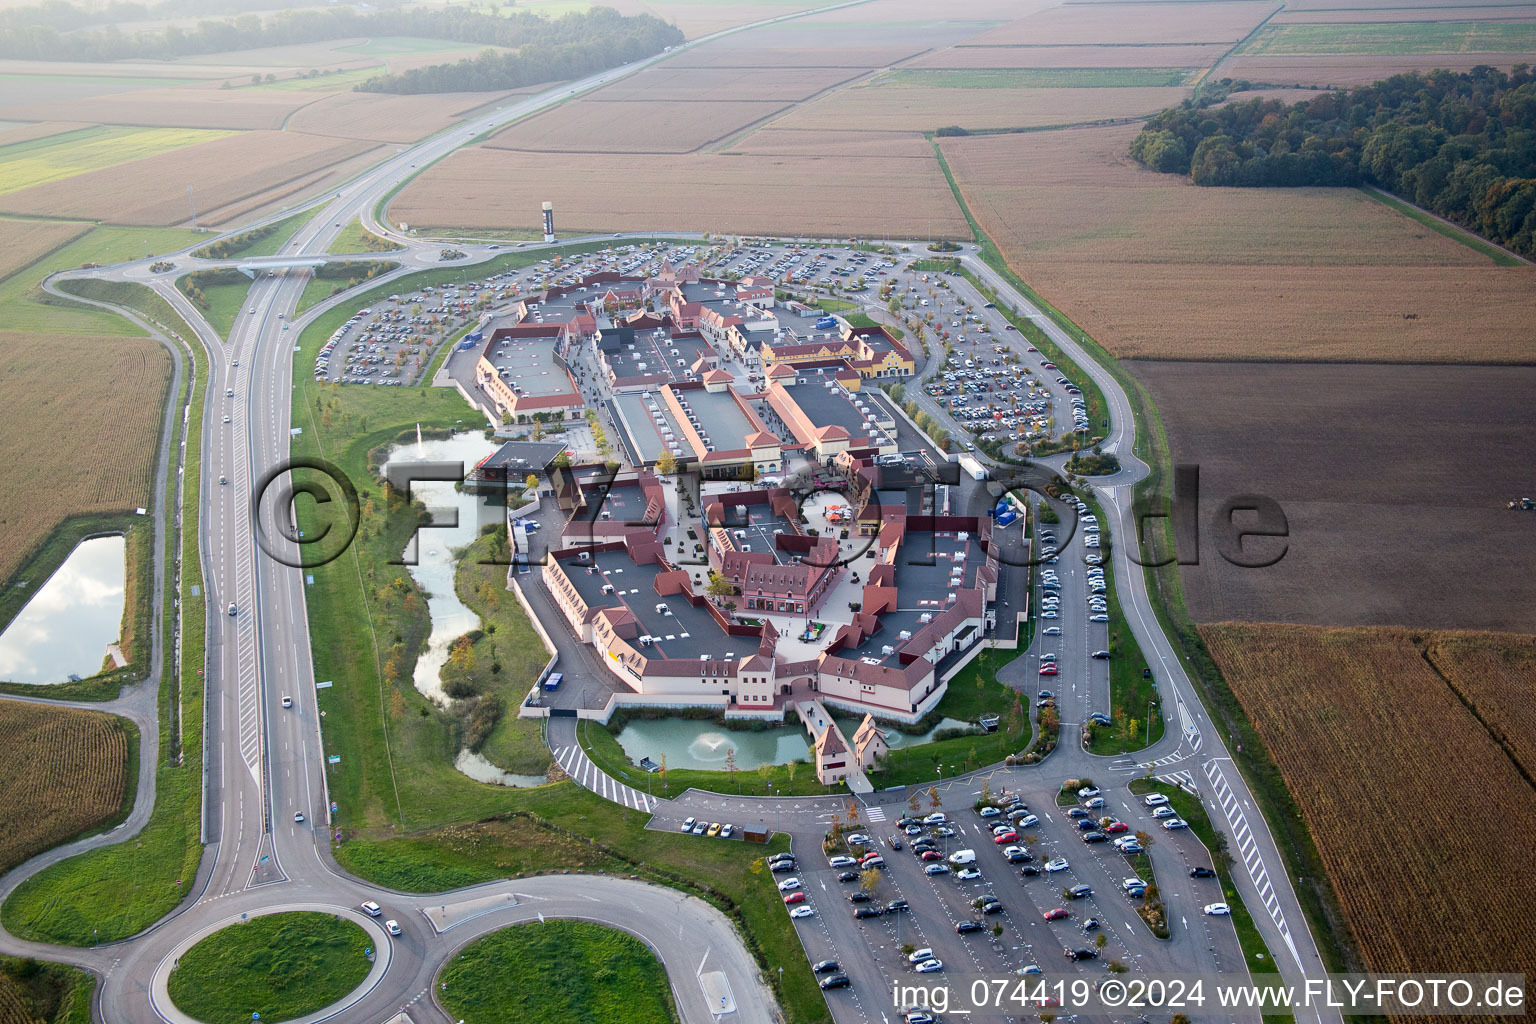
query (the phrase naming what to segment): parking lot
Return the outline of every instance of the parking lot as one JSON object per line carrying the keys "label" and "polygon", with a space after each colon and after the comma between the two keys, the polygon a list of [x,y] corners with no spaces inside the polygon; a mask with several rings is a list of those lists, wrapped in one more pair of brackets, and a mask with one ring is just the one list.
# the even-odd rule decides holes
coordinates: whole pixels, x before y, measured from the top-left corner
{"label": "parking lot", "polygon": [[[928,985],[948,980],[958,1000],[975,975],[1018,977],[1025,970],[1102,980],[1113,962],[1125,965],[1128,975],[1243,971],[1241,952],[1229,917],[1205,915],[1203,907],[1222,899],[1216,879],[1190,877],[1189,868],[1211,866],[1208,852],[1186,829],[1164,830],[1153,809],[1121,788],[1098,795],[1104,806],[1078,811],[1108,838],[1085,844],[1076,822],[1038,772],[1015,769],[996,772],[988,783],[993,808],[1018,803],[1014,816],[984,817],[974,809],[980,793],[973,778],[938,791],[943,823],[921,821],[934,813],[928,791],[919,790],[915,812],[908,803],[885,804],[878,810],[884,821],[862,820],[851,835],[868,837],[868,843],[841,839],[830,854],[822,851],[822,826],[791,827],[795,862],[768,875],[775,885],[792,885],[783,896],[804,899],[784,909],[811,908],[795,925],[811,964],[836,961],[818,977],[845,974],[849,984],[826,992],[837,1021],[899,1020],[910,1005],[893,1006],[893,984]],[[1126,893],[1129,879],[1157,884],[1172,932],[1168,940],[1157,939],[1136,911],[1143,897]],[[1147,853],[1156,877],[1144,877],[1111,842],[1139,834],[1151,838]],[[879,881],[861,903],[865,876],[856,861],[873,853],[880,858]],[[941,967],[920,973],[910,954],[927,949]],[[1023,1018],[978,1013],[969,1015],[935,1014],[938,1020],[1002,1020]],[[1019,838],[997,841],[994,826],[1038,819],[1015,829]],[[1069,960],[1067,950],[1092,950],[1091,959]],[[1092,891],[1073,900],[1062,893],[1081,885]],[[679,827],[662,812],[652,827]],[[929,860],[914,854],[914,846],[932,846]],[[1067,915],[1047,920],[1049,911],[1065,911]],[[901,824],[907,815],[919,820],[914,826]],[[975,877],[962,877],[964,867],[979,872]],[[977,905],[990,898],[994,910]],[[1134,1015],[1102,1019],[1140,1020]]]}

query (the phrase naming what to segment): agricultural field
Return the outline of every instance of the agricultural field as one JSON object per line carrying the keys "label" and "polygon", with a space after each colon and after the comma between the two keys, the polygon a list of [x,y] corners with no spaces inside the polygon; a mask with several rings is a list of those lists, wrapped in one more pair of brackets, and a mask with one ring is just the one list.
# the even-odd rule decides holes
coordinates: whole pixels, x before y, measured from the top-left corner
{"label": "agricultural field", "polygon": [[1190,44],[1149,44],[1132,47],[1087,45],[1055,46],[983,46],[966,42],[944,49],[936,50],[904,63],[903,70],[938,69],[1066,69],[1133,68],[1202,68],[1214,65],[1231,47],[1224,43]]}
{"label": "agricultural field", "polygon": [[221,89],[214,85],[196,84],[144,89],[107,94],[37,97],[33,101],[0,108],[0,116],[25,120],[76,121],[101,124],[236,130],[280,129],[286,116],[317,98],[314,94],[246,89]]}
{"label": "agricultural field", "polygon": [[92,127],[86,124],[75,122],[6,122],[0,129],[0,147],[8,147],[17,143],[26,142]]}
{"label": "agricultural field", "polygon": [[1054,126],[1146,115],[1180,103],[1191,94],[1183,87],[1103,88],[950,88],[886,84],[882,83],[845,88],[800,107],[773,122],[775,128],[832,132],[853,124],[866,131],[932,131],[949,124],[972,130]]}
{"label": "agricultural field", "polygon": [[1057,5],[966,40],[976,46],[1133,45],[1184,43],[1234,43],[1242,39],[1280,6],[1267,0],[1218,0],[1197,5],[1168,3],[1097,4],[1087,3]]}
{"label": "agricultural field", "polygon": [[1465,72],[1483,64],[1507,71],[1515,64],[1532,62],[1536,54],[1453,54],[1427,53],[1386,56],[1371,54],[1347,55],[1303,55],[1279,56],[1239,54],[1225,60],[1211,73],[1212,77],[1242,78],[1282,85],[1293,84],[1308,86],[1349,88],[1367,85],[1396,74],[1437,69]]}
{"label": "agricultural field", "polygon": [[[67,515],[125,512],[152,504],[152,472],[171,360],[159,343],[147,338],[36,334],[29,331],[0,330],[0,435],[9,458],[0,465],[0,580],[8,579],[22,561]],[[89,428],[88,424],[111,424],[111,430]]]}
{"label": "agricultural field", "polygon": [[337,139],[354,139],[401,143],[413,142],[456,123],[467,113],[480,107],[501,102],[510,93],[454,93],[397,96],[366,93],[344,92],[325,97],[296,111],[286,124],[286,131]]}
{"label": "agricultural field", "polygon": [[854,72],[842,68],[768,69],[763,68],[745,69],[672,68],[670,63],[647,69],[604,88],[592,97],[593,101],[696,102],[706,97],[716,101],[802,100],[830,87],[850,80]]}
{"label": "agricultural field", "polygon": [[335,140],[291,132],[248,132],[220,138],[183,150],[145,158],[0,196],[0,212],[96,219],[122,224],[171,225],[191,219],[187,190],[190,184],[200,215],[217,222],[219,208],[278,190],[284,185],[307,180],[318,173],[375,148],[374,142]]}
{"label": "agricultural field", "polygon": [[0,1024],[90,1024],[92,998],[95,987],[94,977],[81,970],[61,964],[0,956]]}
{"label": "agricultural field", "polygon": [[[13,111],[38,102],[69,102],[108,96],[117,93],[183,84],[182,79],[87,74],[48,73],[53,65],[39,64],[19,73],[7,66],[0,70],[0,117],[25,121],[32,118],[16,115]],[[97,118],[81,118],[86,122]]]}
{"label": "agricultural field", "polygon": [[1124,67],[1104,68],[1082,67],[1032,67],[1028,68],[987,68],[967,69],[907,68],[883,74],[874,84],[886,88],[973,89],[1027,89],[1123,88],[1173,87],[1187,85],[1198,69],[1193,67]]}
{"label": "agricultural field", "polygon": [[[1123,365],[1148,389],[1162,416],[1174,462],[1198,464],[1201,475],[1201,561],[1180,570],[1187,610],[1194,622],[1248,621],[1536,632],[1536,513],[1507,510],[1509,499],[1536,495],[1536,470],[1528,456],[1536,441],[1528,400],[1536,386],[1536,367],[1130,361]],[[1220,556],[1212,518],[1228,496],[1257,493],[1277,501],[1289,523],[1283,558],[1268,568],[1240,568]],[[1278,541],[1250,541],[1255,554],[1279,554]]]}
{"label": "agricultural field", "polygon": [[1323,25],[1288,24],[1265,27],[1240,49],[1245,55],[1357,54],[1528,53],[1536,52],[1536,17],[1528,13],[1525,21],[1486,23],[1460,21],[1453,23],[1425,21]]}
{"label": "agricultural field", "polygon": [[131,725],[114,715],[0,699],[0,748],[7,752],[0,760],[0,805],[6,809],[7,828],[0,833],[0,873],[35,855],[120,816],[128,780]]}
{"label": "agricultural field", "polygon": [[93,127],[66,134],[13,144],[0,149],[0,195],[22,191],[28,188],[71,178],[83,174],[213,141],[233,134],[226,132],[173,129],[141,129]]}
{"label": "agricultural field", "polygon": [[1423,648],[1425,656],[1462,700],[1476,707],[1491,733],[1529,777],[1536,777],[1536,704],[1528,699],[1531,681],[1536,678],[1536,636],[1470,632],[1443,632],[1431,634]]}
{"label": "agricultural field", "polygon": [[537,152],[629,153],[684,153],[693,151],[786,109],[783,102],[712,101],[701,97],[697,101],[656,104],[641,102],[578,100],[497,131],[485,145],[490,148]]}
{"label": "agricultural field", "polygon": [[[1422,647],[1440,639],[1392,629],[1327,629],[1293,626],[1226,624],[1201,628],[1206,645],[1269,750],[1315,841],[1365,971],[1388,972],[1454,969],[1468,971],[1530,971],[1536,968],[1536,935],[1528,926],[1528,895],[1536,885],[1536,862],[1527,853],[1536,836],[1536,791],[1520,767],[1424,657]],[[1486,828],[1446,824],[1448,807],[1497,807],[1498,839],[1491,842]],[[1527,702],[1528,681],[1519,689],[1497,693],[1485,708],[1497,718],[1506,705]],[[1512,638],[1512,643],[1528,648],[1530,638]],[[1369,841],[1361,841],[1363,823],[1369,823]]]}
{"label": "agricultural field", "polygon": [[91,230],[91,225],[61,221],[35,221],[0,218],[0,281],[28,266]]}
{"label": "agricultural field", "polygon": [[1289,24],[1340,24],[1431,22],[1473,22],[1530,21],[1536,18],[1536,12],[1525,4],[1409,7],[1395,5],[1374,10],[1353,8],[1328,10],[1310,9],[1288,3],[1286,8],[1270,20],[1265,27]]}
{"label": "agricultural field", "polygon": [[[1438,233],[1357,191],[1333,189],[1204,189],[1139,166],[1125,154],[1136,125],[939,140],[966,203],[1016,271],[1120,358],[1362,360],[1382,362],[1529,362],[1532,356],[1526,324],[1536,312],[1536,267],[1498,267],[1486,254]],[[1208,316],[1210,296],[1220,293],[1226,317]]]}
{"label": "agricultural field", "polygon": [[[424,226],[536,229],[543,200],[555,203],[562,231],[691,231],[968,237],[968,229],[935,161],[915,159],[860,165],[837,153],[801,157],[690,155],[592,155],[575,162],[559,154],[518,153],[485,148],[459,152],[409,184],[389,207],[391,219]],[[755,202],[744,205],[742,195],[753,195]]]}

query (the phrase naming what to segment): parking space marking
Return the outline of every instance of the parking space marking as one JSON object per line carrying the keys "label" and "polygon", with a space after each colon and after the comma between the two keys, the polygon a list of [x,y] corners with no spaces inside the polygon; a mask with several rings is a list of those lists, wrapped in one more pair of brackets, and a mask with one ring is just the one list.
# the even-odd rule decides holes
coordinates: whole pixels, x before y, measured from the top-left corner
{"label": "parking space marking", "polygon": [[1212,760],[1205,764],[1205,774],[1212,784],[1214,793],[1231,828],[1231,834],[1237,846],[1242,861],[1272,920],[1299,967],[1300,959],[1282,909],[1274,894],[1261,853],[1250,829],[1244,811],[1226,779],[1219,762]]}

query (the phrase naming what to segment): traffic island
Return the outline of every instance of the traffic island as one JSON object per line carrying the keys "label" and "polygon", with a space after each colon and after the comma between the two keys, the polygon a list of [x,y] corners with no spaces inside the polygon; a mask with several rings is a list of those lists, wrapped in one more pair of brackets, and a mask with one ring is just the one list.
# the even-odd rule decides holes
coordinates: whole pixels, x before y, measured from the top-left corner
{"label": "traffic island", "polygon": [[[624,1021],[628,1024],[669,1024],[677,1019],[672,990],[660,961],[648,945],[624,930],[584,921],[553,920],[511,926],[473,941],[456,953],[441,971],[434,995],[452,1018],[488,1024],[564,1024],[573,1020]],[[701,979],[713,1009],[723,997],[732,1011],[733,999],[722,975],[716,980],[706,974],[715,987]]]}
{"label": "traffic island", "polygon": [[205,1024],[234,1024],[253,1021],[278,1022],[300,1019],[336,1003],[361,986],[375,965],[378,942],[357,923],[337,914],[315,911],[270,913],[223,926],[202,938],[176,957],[166,983],[170,999],[181,1014]]}

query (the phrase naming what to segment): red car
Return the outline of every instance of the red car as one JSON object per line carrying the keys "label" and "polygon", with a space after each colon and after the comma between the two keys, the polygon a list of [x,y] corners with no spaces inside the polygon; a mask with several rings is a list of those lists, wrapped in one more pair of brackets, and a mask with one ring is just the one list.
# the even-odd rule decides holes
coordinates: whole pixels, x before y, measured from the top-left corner
{"label": "red car", "polygon": [[1049,369],[1053,370],[1057,368],[1053,362],[1045,361],[1041,363],[1043,369]]}
{"label": "red car", "polygon": [[805,902],[807,898],[804,892],[797,891],[789,894],[783,898],[783,902],[787,905],[797,904]]}
{"label": "red car", "polygon": [[1064,908],[1055,908],[1044,913],[1044,919],[1048,921],[1066,919],[1070,917],[1070,912]]}
{"label": "red car", "polygon": [[1018,841],[1019,836],[1016,831],[1010,830],[999,834],[994,837],[995,843],[1001,845]]}
{"label": "red car", "polygon": [[938,861],[942,859],[942,855],[938,852],[933,850],[925,850],[920,855],[920,860],[925,861]]}
{"label": "red car", "polygon": [[1039,350],[1033,346],[1028,346],[1026,351],[1033,353],[1038,353]]}
{"label": "red car", "polygon": [[1112,821],[1107,825],[1103,826],[1103,830],[1107,833],[1120,833],[1129,831],[1129,825],[1123,822],[1117,821]]}
{"label": "red car", "polygon": [[1059,674],[1057,666],[1053,663],[1048,663],[1041,666],[1039,670],[1039,675],[1049,675],[1053,676]]}

